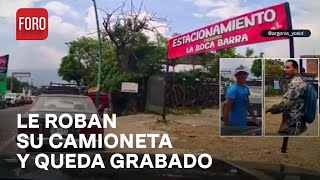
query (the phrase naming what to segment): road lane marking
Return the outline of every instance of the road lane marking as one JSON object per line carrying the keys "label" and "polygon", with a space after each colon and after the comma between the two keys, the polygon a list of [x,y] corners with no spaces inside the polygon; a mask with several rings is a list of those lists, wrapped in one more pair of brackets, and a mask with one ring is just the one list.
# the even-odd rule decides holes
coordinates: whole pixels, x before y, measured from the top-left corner
{"label": "road lane marking", "polygon": [[13,142],[15,141],[16,136],[12,136],[12,137],[8,139],[8,140],[3,143],[2,144],[0,147],[0,153],[2,153],[8,146],[9,145]]}

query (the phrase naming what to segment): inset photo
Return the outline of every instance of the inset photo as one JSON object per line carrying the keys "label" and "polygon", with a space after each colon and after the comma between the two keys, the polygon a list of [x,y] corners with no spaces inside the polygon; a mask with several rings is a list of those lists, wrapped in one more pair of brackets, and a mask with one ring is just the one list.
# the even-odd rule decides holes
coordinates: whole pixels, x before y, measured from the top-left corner
{"label": "inset photo", "polygon": [[262,72],[263,66],[262,59],[254,58],[220,58],[220,115],[221,119],[220,124],[220,136],[262,136],[262,130],[263,120],[262,116],[263,104],[263,76]]}
{"label": "inset photo", "polygon": [[300,136],[315,137],[319,136],[319,122],[318,118],[319,114],[319,102],[318,98],[319,92],[319,58],[278,58],[274,59],[265,59],[265,106],[265,136]]}

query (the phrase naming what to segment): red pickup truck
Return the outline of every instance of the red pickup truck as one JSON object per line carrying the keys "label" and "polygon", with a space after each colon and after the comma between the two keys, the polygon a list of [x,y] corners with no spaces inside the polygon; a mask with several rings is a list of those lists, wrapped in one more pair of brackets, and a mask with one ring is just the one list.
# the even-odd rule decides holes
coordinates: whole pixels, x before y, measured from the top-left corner
{"label": "red pickup truck", "polygon": [[[109,105],[108,96],[107,94],[101,93],[100,95],[99,102],[100,106],[99,104],[99,108],[98,110],[99,114],[103,113],[103,112],[106,107],[107,109]],[[94,104],[95,104],[96,100],[96,93],[88,93],[86,94],[89,98],[90,97]]]}

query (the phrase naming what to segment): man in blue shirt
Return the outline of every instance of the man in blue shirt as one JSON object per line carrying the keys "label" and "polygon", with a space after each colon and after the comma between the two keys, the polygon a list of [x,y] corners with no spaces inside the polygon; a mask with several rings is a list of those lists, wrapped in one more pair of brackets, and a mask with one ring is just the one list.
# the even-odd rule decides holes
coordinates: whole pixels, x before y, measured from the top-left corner
{"label": "man in blue shirt", "polygon": [[249,71],[246,67],[242,66],[240,66],[235,70],[236,83],[230,86],[227,91],[226,96],[226,103],[224,109],[224,122],[225,126],[247,126],[248,121],[247,117],[248,113],[249,112],[252,118],[253,123],[257,124],[255,125],[260,125],[260,124],[257,120],[249,101],[250,91],[248,87],[245,83],[249,73]]}

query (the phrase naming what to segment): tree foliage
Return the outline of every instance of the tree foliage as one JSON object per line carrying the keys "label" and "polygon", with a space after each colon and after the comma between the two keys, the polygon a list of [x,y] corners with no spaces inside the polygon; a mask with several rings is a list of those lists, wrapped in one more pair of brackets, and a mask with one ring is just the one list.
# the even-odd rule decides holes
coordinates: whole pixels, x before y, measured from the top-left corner
{"label": "tree foliage", "polygon": [[251,73],[256,77],[258,78],[261,77],[262,73],[262,59],[255,59],[253,62],[251,69]]}
{"label": "tree foliage", "polygon": [[[131,55],[127,57],[130,59],[130,66],[135,71],[123,71],[117,59],[115,50],[108,55],[114,57],[109,59],[109,60],[105,62],[103,66],[105,76],[103,84],[104,88],[111,92],[119,91],[122,82],[127,81],[131,81],[141,83],[142,86],[144,82],[149,76],[154,74],[159,73],[162,68],[162,63],[160,60],[164,59],[166,55],[166,45],[158,42],[150,42],[147,36],[140,32],[135,35],[135,41],[130,42],[127,46],[131,48],[127,50],[129,51]],[[160,39],[163,41],[165,39]]]}
{"label": "tree foliage", "polygon": [[[142,13],[142,9],[143,3],[140,4],[139,9],[134,6],[133,0],[131,0],[131,8],[129,11],[125,11],[126,1],[119,7],[112,12],[106,14],[108,15],[104,18],[103,25],[105,29],[105,37],[111,41],[115,47],[116,58],[120,67],[122,71],[129,72],[134,72],[136,69],[136,58],[130,58],[133,54],[131,45],[137,42],[137,38],[147,38],[140,35],[144,31],[151,31],[152,33],[159,34],[156,29],[164,25],[153,26],[151,22],[162,22],[167,20],[160,18],[156,17],[156,13],[146,11]],[[118,10],[121,13],[117,14]]]}
{"label": "tree foliage", "polygon": [[6,82],[7,86],[7,90],[11,90],[11,81],[12,83],[12,92],[22,92],[22,88],[25,87],[29,87],[29,83],[27,82],[21,82],[15,77],[8,77],[6,78],[7,84]]}
{"label": "tree foliage", "polygon": [[284,63],[279,59],[266,59],[265,62],[265,70],[266,76],[274,76],[281,77],[284,73],[283,68],[284,70]]}
{"label": "tree foliage", "polygon": [[[69,81],[75,80],[79,86],[83,81],[83,85],[95,86],[96,82],[96,77],[98,65],[98,47],[97,49],[98,42],[96,39],[85,37],[81,38],[66,44],[70,45],[69,46],[69,51],[67,56],[63,57],[58,71],[59,76],[64,80]],[[112,48],[110,42],[102,42],[103,56],[103,60],[106,60],[106,58],[111,58],[109,53]]]}
{"label": "tree foliage", "polygon": [[59,68],[58,71],[59,76],[61,76],[63,80],[70,81],[76,81],[77,84],[80,85],[81,80],[85,78],[86,74],[86,72],[84,66],[76,59],[74,55],[70,55],[63,57]]}

